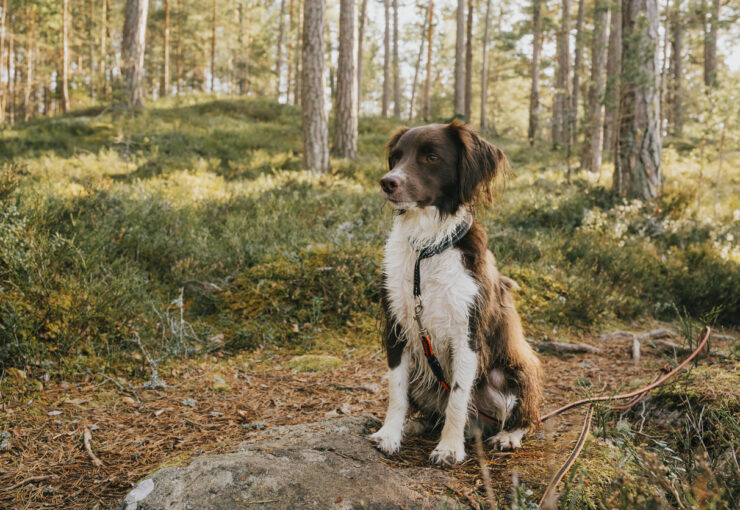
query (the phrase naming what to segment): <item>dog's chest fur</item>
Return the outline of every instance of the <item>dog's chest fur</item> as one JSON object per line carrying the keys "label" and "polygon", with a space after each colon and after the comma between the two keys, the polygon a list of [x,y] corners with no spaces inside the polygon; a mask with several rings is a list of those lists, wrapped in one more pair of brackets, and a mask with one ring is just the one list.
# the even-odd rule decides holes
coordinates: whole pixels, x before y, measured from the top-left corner
{"label": "dog's chest fur", "polygon": [[[457,215],[440,220],[436,210],[411,210],[396,217],[385,250],[384,268],[386,289],[393,317],[401,327],[407,342],[405,350],[411,354],[413,367],[409,390],[416,401],[429,399],[422,394],[431,391],[439,405],[432,405],[437,409],[444,399],[438,392],[438,384],[427,365],[419,337],[419,329],[414,317],[413,272],[418,253],[414,248],[433,243],[438,243],[451,234],[467,213],[463,210]],[[464,267],[461,250],[453,247],[430,258],[422,260],[420,266],[420,278],[423,309],[422,324],[429,332],[435,353],[444,369],[447,379],[451,379],[450,368],[451,354],[458,342],[468,343],[469,315],[478,293],[478,286],[475,280]]]}

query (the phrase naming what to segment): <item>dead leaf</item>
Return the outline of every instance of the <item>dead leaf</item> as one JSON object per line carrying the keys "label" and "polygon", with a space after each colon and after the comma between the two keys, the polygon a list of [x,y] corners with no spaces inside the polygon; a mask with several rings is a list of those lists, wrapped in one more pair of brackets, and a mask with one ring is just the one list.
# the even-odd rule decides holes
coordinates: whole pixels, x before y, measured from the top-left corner
{"label": "dead leaf", "polygon": [[120,398],[126,403],[134,407],[138,407],[139,404],[138,404],[136,400],[131,397],[127,396],[124,396]]}

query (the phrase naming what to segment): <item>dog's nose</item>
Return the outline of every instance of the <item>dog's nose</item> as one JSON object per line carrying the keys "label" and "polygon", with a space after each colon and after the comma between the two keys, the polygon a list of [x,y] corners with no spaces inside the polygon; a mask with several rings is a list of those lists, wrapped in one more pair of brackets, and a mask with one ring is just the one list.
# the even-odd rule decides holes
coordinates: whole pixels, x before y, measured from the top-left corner
{"label": "dog's nose", "polygon": [[398,176],[386,175],[381,179],[380,183],[382,190],[388,194],[392,194],[399,186],[401,182],[400,178]]}

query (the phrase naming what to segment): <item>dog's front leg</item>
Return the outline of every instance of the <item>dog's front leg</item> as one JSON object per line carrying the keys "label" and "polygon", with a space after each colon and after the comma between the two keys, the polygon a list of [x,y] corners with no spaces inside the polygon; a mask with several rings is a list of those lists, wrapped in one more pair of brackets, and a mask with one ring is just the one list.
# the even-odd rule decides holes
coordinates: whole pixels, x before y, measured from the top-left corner
{"label": "dog's front leg", "polygon": [[389,369],[388,377],[389,393],[389,403],[384,423],[380,430],[370,436],[384,453],[390,455],[396,453],[400,448],[408,405],[409,352],[404,349],[399,365]]}
{"label": "dog's front leg", "polygon": [[437,446],[430,456],[435,463],[453,464],[461,462],[465,459],[465,452],[464,439],[472,388],[475,378],[477,366],[476,354],[469,346],[466,338],[462,338],[457,344],[453,344],[453,352],[451,390],[445,412],[445,421],[440,440]]}

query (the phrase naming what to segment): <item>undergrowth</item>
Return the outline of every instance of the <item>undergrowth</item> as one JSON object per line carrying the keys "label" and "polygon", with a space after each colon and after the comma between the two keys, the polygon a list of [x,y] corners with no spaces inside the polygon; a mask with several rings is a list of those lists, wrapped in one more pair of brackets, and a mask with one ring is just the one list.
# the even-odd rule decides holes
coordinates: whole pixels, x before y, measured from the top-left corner
{"label": "undergrowth", "polygon": [[[385,168],[383,144],[396,124],[392,119],[361,119],[358,161],[333,160],[330,175],[315,176],[300,169],[300,110],[261,100],[171,99],[133,114],[119,111],[86,111],[59,118],[37,120],[0,132],[0,364],[21,367],[52,363],[60,371],[94,365],[117,366],[137,347],[130,342],[136,332],[152,352],[179,354],[203,350],[287,346],[297,351],[320,350],[329,333],[361,339],[367,349],[375,349],[374,328],[378,302],[379,261],[392,217],[375,188]],[[724,207],[695,208],[680,154],[668,153],[666,192],[658,205],[617,199],[608,191],[609,181],[579,175],[568,185],[561,154],[508,139],[495,140],[510,156],[515,172],[493,209],[478,212],[501,270],[523,285],[517,301],[530,335],[544,337],[563,331],[594,331],[607,322],[674,318],[678,309],[698,317],[716,309],[717,324],[732,326],[740,323],[739,213],[730,197]],[[737,187],[737,175],[729,175],[725,198]]]}

